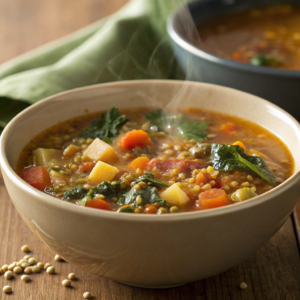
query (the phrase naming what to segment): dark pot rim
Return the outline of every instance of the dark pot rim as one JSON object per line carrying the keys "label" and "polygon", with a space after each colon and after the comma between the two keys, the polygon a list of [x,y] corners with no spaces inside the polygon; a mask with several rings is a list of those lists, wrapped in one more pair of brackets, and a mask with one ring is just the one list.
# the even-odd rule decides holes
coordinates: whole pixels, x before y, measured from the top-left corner
{"label": "dark pot rim", "polygon": [[[172,40],[179,46],[188,52],[194,55],[212,63],[218,64],[228,68],[237,69],[241,71],[271,76],[282,77],[296,78],[300,78],[300,71],[294,70],[284,70],[275,68],[258,66],[254,66],[250,64],[239,62],[233,60],[222,58],[213,54],[203,50],[197,47],[192,44],[186,39],[180,35],[176,28],[175,24],[176,20],[181,13],[185,5],[183,5],[176,9],[169,17],[167,21],[167,31]],[[187,4],[188,9],[192,12],[194,7],[200,7],[199,4],[200,3],[206,4],[201,0],[197,0]]]}

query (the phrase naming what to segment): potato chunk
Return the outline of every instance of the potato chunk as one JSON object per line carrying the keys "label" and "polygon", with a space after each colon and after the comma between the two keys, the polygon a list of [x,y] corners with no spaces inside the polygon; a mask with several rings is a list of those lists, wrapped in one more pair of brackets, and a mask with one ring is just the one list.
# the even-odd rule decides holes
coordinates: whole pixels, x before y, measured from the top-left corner
{"label": "potato chunk", "polygon": [[186,193],[175,183],[160,194],[160,197],[170,204],[173,205],[179,206],[183,206],[187,204],[190,200]]}
{"label": "potato chunk", "polygon": [[105,163],[99,160],[91,172],[88,178],[89,180],[94,182],[96,183],[100,183],[103,181],[111,181],[118,172],[119,171],[117,168]]}
{"label": "potato chunk", "polygon": [[36,165],[41,166],[48,167],[49,165],[49,163],[53,163],[56,165],[61,165],[62,163],[61,159],[62,153],[60,150],[53,149],[49,149],[39,148],[35,150],[34,149],[33,153]]}
{"label": "potato chunk", "polygon": [[95,161],[99,161],[108,162],[113,160],[117,158],[115,151],[111,146],[98,138],[96,138],[88,147],[84,152],[83,154],[90,158],[91,160]]}

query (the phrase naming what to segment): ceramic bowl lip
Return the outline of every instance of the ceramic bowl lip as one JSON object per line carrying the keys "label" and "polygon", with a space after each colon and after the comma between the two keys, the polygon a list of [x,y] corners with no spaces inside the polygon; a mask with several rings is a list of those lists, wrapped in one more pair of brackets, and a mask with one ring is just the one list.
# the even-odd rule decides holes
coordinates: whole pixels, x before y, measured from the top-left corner
{"label": "ceramic bowl lip", "polygon": [[[122,214],[110,211],[100,210],[87,207],[83,208],[68,202],[57,199],[34,188],[19,177],[10,165],[6,156],[5,150],[5,146],[7,138],[14,129],[15,125],[34,109],[46,106],[55,98],[74,93],[107,87],[134,86],[149,84],[155,85],[182,84],[184,81],[172,80],[137,80],[135,81],[125,81],[100,84],[69,90],[46,98],[29,107],[13,118],[5,128],[1,136],[0,145],[0,164],[2,169],[11,181],[25,192],[36,198],[41,202],[54,207],[60,209],[80,215],[88,215],[92,217],[98,217],[118,220],[121,221],[155,222],[176,221],[184,221],[193,219],[210,217],[225,214],[229,214],[255,206],[270,200],[271,201],[273,197],[283,193],[297,183],[300,178],[300,168],[297,169],[286,181],[269,191],[257,197],[233,205],[225,206],[209,210],[203,210],[192,212],[183,212],[176,214],[149,215],[147,214]],[[257,99],[263,104],[270,106],[283,114],[290,119],[298,131],[300,141],[300,124],[290,115],[282,109],[273,104],[268,101],[252,95],[250,96]],[[215,89],[230,91],[230,90],[241,95],[251,95],[234,89],[211,84],[185,81],[185,83],[193,85],[213,87]]]}
{"label": "ceramic bowl lip", "polygon": [[[176,29],[175,23],[176,19],[180,14],[182,10],[185,6],[183,5],[176,9],[174,13],[169,16],[167,23],[167,31],[172,40],[178,45],[189,53],[208,61],[217,64],[222,65],[225,67],[233,69],[237,69],[241,71],[272,76],[279,77],[287,77],[295,79],[300,79],[300,71],[294,70],[286,70],[268,67],[256,66],[247,63],[237,62],[233,60],[222,58],[211,53],[203,50],[199,48],[192,44],[179,33]],[[194,4],[201,1],[197,0],[187,4],[188,7],[192,9]]]}

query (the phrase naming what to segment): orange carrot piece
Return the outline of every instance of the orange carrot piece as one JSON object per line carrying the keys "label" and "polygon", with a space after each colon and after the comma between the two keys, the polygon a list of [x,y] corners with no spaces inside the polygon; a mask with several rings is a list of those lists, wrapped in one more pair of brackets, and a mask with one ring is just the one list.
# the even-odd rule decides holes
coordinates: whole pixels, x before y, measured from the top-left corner
{"label": "orange carrot piece", "polygon": [[207,181],[203,173],[201,172],[200,172],[196,175],[195,180],[196,180],[196,184],[198,184],[198,185],[202,183],[205,184],[207,183]]}
{"label": "orange carrot piece", "polygon": [[147,165],[150,160],[148,157],[139,157],[135,159],[129,164],[128,163],[128,167],[129,167],[133,169],[135,169],[139,168],[143,170],[145,170],[147,166]]}
{"label": "orange carrot piece", "polygon": [[241,58],[241,53],[237,52],[235,52],[232,54],[232,58],[236,60],[240,60]]}
{"label": "orange carrot piece", "polygon": [[20,173],[20,177],[28,183],[34,187],[42,191],[48,186],[51,184],[51,179],[49,174],[46,168],[42,166],[37,166],[39,167],[32,167],[23,169]]}
{"label": "orange carrot piece", "polygon": [[146,214],[153,214],[157,213],[157,207],[153,205],[148,205],[150,206],[146,206],[145,211]]}
{"label": "orange carrot piece", "polygon": [[124,134],[121,138],[120,143],[120,147],[125,150],[131,150],[136,147],[138,146],[142,148],[143,148],[148,145],[151,145],[152,143],[148,135],[145,131],[141,130],[133,130]]}
{"label": "orange carrot piece", "polygon": [[246,152],[247,148],[246,147],[242,142],[238,141],[237,141],[231,145],[237,145],[244,149],[244,152]]}
{"label": "orange carrot piece", "polygon": [[206,209],[219,207],[224,206],[230,204],[229,198],[223,189],[211,189],[200,193],[198,202],[198,206],[203,209]]}
{"label": "orange carrot piece", "polygon": [[95,165],[95,163],[91,162],[85,162],[79,165],[79,170],[83,172],[91,172]]}
{"label": "orange carrot piece", "polygon": [[222,124],[220,128],[221,131],[224,132],[230,132],[228,133],[236,131],[236,126],[235,124],[231,122],[227,122],[227,123]]}
{"label": "orange carrot piece", "polygon": [[86,206],[88,207],[100,209],[106,210],[110,210],[110,204],[105,201],[101,199],[91,199],[87,201]]}

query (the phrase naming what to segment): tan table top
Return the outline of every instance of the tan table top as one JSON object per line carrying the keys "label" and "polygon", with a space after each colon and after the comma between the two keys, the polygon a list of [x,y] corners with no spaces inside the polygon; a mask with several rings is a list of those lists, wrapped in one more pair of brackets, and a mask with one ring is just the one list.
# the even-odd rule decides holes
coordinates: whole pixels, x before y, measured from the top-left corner
{"label": "tan table top", "polygon": [[[117,300],[153,300],[162,299],[183,300],[187,299],[210,300],[223,300],[231,299],[235,300],[300,299],[300,263],[295,231],[290,218],[275,236],[262,248],[244,262],[222,274],[177,288],[162,290],[155,290],[135,288],[92,275],[64,262],[54,262],[54,255],[26,226],[11,203],[3,182],[0,176],[0,267],[4,264],[19,260],[25,255],[20,249],[21,245],[28,244],[32,250],[32,253],[38,261],[54,263],[58,274],[50,275],[44,272],[32,275],[32,281],[25,283],[21,281],[18,274],[15,279],[8,281],[0,274],[0,299],[34,300],[83,299],[82,294],[86,291],[92,292],[94,299]],[[1,52],[0,59],[1,63],[15,56],[74,31],[115,11],[128,0],[115,0],[111,1],[103,0],[54,0],[50,1],[42,0],[0,0],[0,38]],[[66,278],[70,272],[75,272],[78,278],[73,284],[73,288],[66,288],[61,285],[62,280]],[[8,284],[13,287],[13,294],[5,295],[2,291],[2,287]],[[245,290],[239,290],[239,284],[244,281],[249,287]],[[300,217],[300,202],[296,208]]]}

